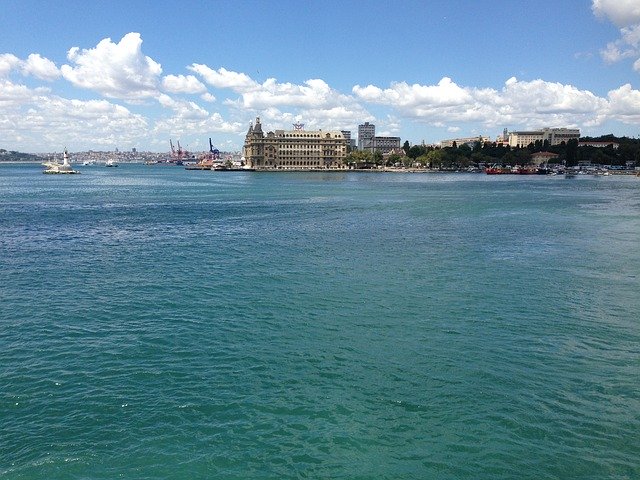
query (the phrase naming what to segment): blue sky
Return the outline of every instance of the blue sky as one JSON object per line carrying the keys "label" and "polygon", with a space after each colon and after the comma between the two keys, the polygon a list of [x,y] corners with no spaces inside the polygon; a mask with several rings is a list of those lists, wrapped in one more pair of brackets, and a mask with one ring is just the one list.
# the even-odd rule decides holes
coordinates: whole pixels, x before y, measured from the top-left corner
{"label": "blue sky", "polygon": [[358,123],[373,122],[379,135],[396,135],[412,144],[480,134],[495,137],[505,128],[579,127],[583,135],[617,134],[637,137],[640,133],[640,0],[436,1],[209,1],[61,1],[3,0],[0,4],[0,148],[32,152],[60,151],[66,145],[71,151],[129,149],[167,151],[170,138],[193,151],[207,150],[209,136],[220,150],[240,150],[249,123],[259,116],[267,130],[291,128],[291,123],[304,122],[307,129],[347,129],[356,132]]}

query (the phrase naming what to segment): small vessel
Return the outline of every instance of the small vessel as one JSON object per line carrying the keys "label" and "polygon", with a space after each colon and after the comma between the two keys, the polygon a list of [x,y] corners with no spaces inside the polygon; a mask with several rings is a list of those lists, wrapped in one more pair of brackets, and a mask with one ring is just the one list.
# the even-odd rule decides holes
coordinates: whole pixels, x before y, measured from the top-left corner
{"label": "small vessel", "polygon": [[495,165],[488,167],[484,170],[487,175],[491,175],[506,174],[512,173],[510,168],[498,166],[499,165]]}
{"label": "small vessel", "polygon": [[106,161],[105,166],[108,167],[118,167],[118,165],[115,160],[111,159],[110,159]]}
{"label": "small vessel", "polygon": [[67,150],[65,147],[63,155],[63,163],[61,164],[56,160],[45,162],[41,164],[47,168],[42,173],[49,174],[79,174],[80,172],[73,169],[70,163]]}

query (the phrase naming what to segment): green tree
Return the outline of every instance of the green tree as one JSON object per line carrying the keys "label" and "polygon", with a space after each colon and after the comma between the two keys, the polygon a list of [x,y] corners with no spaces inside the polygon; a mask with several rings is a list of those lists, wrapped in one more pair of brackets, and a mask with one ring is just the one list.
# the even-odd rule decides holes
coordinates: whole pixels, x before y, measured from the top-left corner
{"label": "green tree", "polygon": [[424,147],[420,145],[415,145],[410,148],[408,154],[407,152],[407,156],[413,159],[415,159],[425,152],[424,151],[425,147]]}
{"label": "green tree", "polygon": [[389,155],[387,165],[392,166],[401,161],[402,159],[402,157],[398,154],[394,154],[396,153]]}
{"label": "green tree", "polygon": [[578,139],[571,139],[566,143],[565,152],[566,166],[568,167],[577,165],[577,159]]}
{"label": "green tree", "polygon": [[372,155],[370,151],[356,150],[345,156],[343,162],[348,165],[366,163],[372,163]]}
{"label": "green tree", "polygon": [[434,149],[425,154],[429,168],[436,169],[441,169],[443,165],[444,155],[444,151],[440,149]]}

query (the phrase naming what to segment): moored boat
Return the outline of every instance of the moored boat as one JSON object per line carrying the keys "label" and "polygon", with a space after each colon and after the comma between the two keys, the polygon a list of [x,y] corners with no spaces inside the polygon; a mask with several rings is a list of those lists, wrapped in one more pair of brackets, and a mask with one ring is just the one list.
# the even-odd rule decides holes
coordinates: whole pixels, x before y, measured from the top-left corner
{"label": "moored boat", "polygon": [[485,173],[488,175],[507,174],[512,173],[510,168],[503,167],[499,166],[493,166],[485,168]]}

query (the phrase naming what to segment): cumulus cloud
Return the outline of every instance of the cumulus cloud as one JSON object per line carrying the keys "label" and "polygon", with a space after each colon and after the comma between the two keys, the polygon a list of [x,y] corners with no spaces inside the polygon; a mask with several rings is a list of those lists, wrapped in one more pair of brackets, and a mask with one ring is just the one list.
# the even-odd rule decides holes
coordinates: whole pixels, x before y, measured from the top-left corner
{"label": "cumulus cloud", "polygon": [[27,76],[31,75],[39,79],[49,81],[54,80],[60,76],[60,72],[54,62],[37,54],[30,54],[26,60],[22,60],[11,54],[0,54],[0,77],[8,77],[11,71],[20,71],[23,75]]}
{"label": "cumulus cloud", "polygon": [[68,53],[67,58],[75,66],[63,65],[60,69],[64,78],[76,86],[97,92],[105,97],[128,100],[137,100],[157,96],[160,76],[162,72],[161,65],[142,53],[142,40],[139,33],[132,32],[127,34],[117,43],[113,43],[110,38],[102,39],[95,48],[89,49],[71,48]]}
{"label": "cumulus cloud", "polygon": [[[204,132],[215,132],[231,134],[238,134],[244,131],[245,125],[238,122],[226,122],[218,112],[211,113],[198,105],[195,102],[175,99],[165,94],[160,94],[157,99],[160,105],[172,111],[171,115],[156,121],[152,132],[157,135],[169,138],[174,137],[202,136]],[[198,145],[192,145],[189,149],[194,149]],[[205,145],[201,141],[200,144]]]}
{"label": "cumulus cloud", "polygon": [[23,62],[22,67],[23,74],[27,75],[31,75],[43,80],[51,81],[59,77],[61,74],[54,62],[37,54],[30,54],[25,62]]}
{"label": "cumulus cloud", "polygon": [[183,76],[185,75],[168,75],[163,78],[162,85],[163,89],[168,92],[173,93],[201,94],[206,92],[206,87],[195,76],[191,75]]}
{"label": "cumulus cloud", "polygon": [[242,103],[245,108],[254,109],[261,109],[270,106],[288,106],[312,108],[333,108],[339,106],[343,103],[340,99],[345,100],[344,96],[333,90],[329,87],[327,83],[319,79],[313,79],[305,81],[303,85],[299,85],[290,83],[278,83],[275,79],[271,78],[266,80],[263,84],[250,91],[244,92],[242,96]]}
{"label": "cumulus cloud", "polygon": [[198,119],[205,118],[209,115],[207,111],[195,103],[191,101],[177,100],[165,94],[161,94],[157,99],[160,104],[164,107],[172,110],[179,116],[184,119]]}
{"label": "cumulus cloud", "polygon": [[592,6],[592,10],[596,16],[608,18],[613,23],[619,27],[624,27],[640,23],[640,3],[636,0],[593,0]]}
{"label": "cumulus cloud", "polygon": [[634,90],[630,84],[626,84],[608,93],[608,107],[607,114],[616,118],[625,123],[632,124],[636,124],[640,123],[640,90]]}
{"label": "cumulus cloud", "polygon": [[383,90],[371,85],[364,87],[357,85],[353,87],[353,93],[361,99],[375,103],[393,104],[409,109],[420,106],[449,106],[462,105],[468,103],[471,99],[469,92],[455,84],[449,77],[443,77],[437,85],[421,85],[417,84],[409,85],[405,82],[400,82],[392,83],[391,87]]}
{"label": "cumulus cloud", "polygon": [[0,77],[7,77],[11,71],[19,67],[22,63],[19,58],[12,54],[4,53],[6,54],[0,54]]}
{"label": "cumulus cloud", "polygon": [[258,112],[263,119],[269,119],[269,112],[274,112],[274,118],[278,118],[287,123],[295,116],[302,116],[309,129],[317,124],[319,128],[337,128],[371,116],[353,96],[343,94],[333,89],[323,79],[310,79],[300,84],[278,82],[275,78],[270,78],[261,83],[254,80],[249,75],[220,68],[216,70],[202,64],[193,64],[187,69],[201,76],[208,85],[218,89],[228,89],[240,96],[235,100],[227,99],[223,103],[239,112]]}
{"label": "cumulus cloud", "polygon": [[206,83],[216,88],[226,89],[230,89],[237,93],[241,93],[253,90],[258,87],[258,83],[245,74],[227,70],[224,68],[214,70],[207,66],[202,64],[197,64],[193,63],[188,69],[198,74],[204,79]]}
{"label": "cumulus cloud", "polygon": [[636,0],[593,0],[592,6],[592,10],[596,16],[607,19],[620,28],[620,38],[607,44],[608,45],[599,52],[606,63],[615,63],[627,58],[636,58],[633,67],[636,71],[640,71],[640,3]]}
{"label": "cumulus cloud", "polygon": [[172,116],[158,120],[155,124],[152,133],[158,136],[170,138],[173,137],[199,136],[204,138],[205,134],[215,133],[240,134],[246,130],[246,124],[238,122],[231,122],[225,121],[221,115],[217,112],[211,114],[203,115],[193,114],[193,112],[176,111]]}
{"label": "cumulus cloud", "polygon": [[0,137],[17,149],[25,151],[51,151],[60,150],[64,145],[89,148],[100,146],[111,148],[117,145],[132,144],[147,135],[148,125],[146,119],[122,106],[111,103],[106,100],[85,100],[67,99],[51,94],[49,90],[44,88],[32,89],[6,80],[0,82],[0,107],[3,113],[0,119]]}
{"label": "cumulus cloud", "polygon": [[[518,125],[522,126],[555,125],[598,124],[612,116],[626,123],[637,114],[640,103],[631,102],[623,103],[615,91],[607,98],[601,98],[586,90],[579,89],[575,86],[541,80],[521,81],[514,77],[507,80],[502,89],[467,87],[459,86],[446,76],[437,85],[408,85],[404,83],[394,83],[388,88],[383,89],[372,85],[352,87],[354,94],[363,101],[391,107],[403,117],[436,126],[455,125],[461,123],[477,123],[487,127],[495,127],[501,125]],[[628,98],[633,98],[634,90],[626,86]]]}

